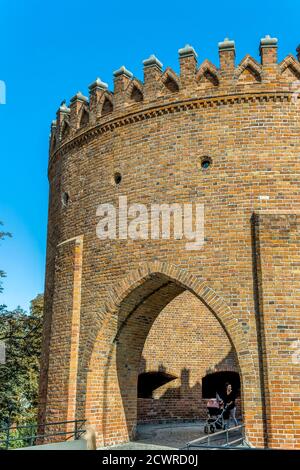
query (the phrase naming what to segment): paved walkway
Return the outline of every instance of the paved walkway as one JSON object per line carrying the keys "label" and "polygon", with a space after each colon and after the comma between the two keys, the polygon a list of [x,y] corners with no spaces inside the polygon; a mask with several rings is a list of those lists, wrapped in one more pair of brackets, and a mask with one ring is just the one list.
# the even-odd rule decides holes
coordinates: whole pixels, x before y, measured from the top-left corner
{"label": "paved walkway", "polygon": [[[110,447],[109,448],[117,450],[136,450],[140,449],[144,450],[157,449],[182,449],[186,444],[188,442],[206,435],[203,430],[204,425],[204,421],[199,421],[195,422],[162,424],[149,424],[139,425],[137,429],[136,441]],[[211,434],[213,445],[221,445],[225,443],[224,437],[221,438],[216,436],[215,438]],[[231,439],[235,439],[241,436],[240,431],[235,431],[231,436]]]}

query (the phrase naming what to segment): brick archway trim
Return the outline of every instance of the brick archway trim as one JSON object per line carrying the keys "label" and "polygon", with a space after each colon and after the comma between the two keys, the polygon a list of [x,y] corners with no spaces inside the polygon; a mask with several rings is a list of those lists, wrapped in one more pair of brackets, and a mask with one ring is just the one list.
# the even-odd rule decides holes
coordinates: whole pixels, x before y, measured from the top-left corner
{"label": "brick archway trim", "polygon": [[250,351],[247,344],[245,334],[237,318],[223,298],[206,283],[206,281],[184,269],[167,262],[154,261],[142,264],[136,269],[128,273],[124,279],[108,288],[107,299],[100,310],[104,320],[101,329],[104,332],[106,324],[111,321],[112,317],[117,314],[122,303],[133,291],[144,283],[150,278],[156,275],[163,275],[172,282],[176,283],[182,287],[188,290],[201,300],[215,316],[222,325],[235,349],[239,359],[240,367],[246,362],[249,364],[249,359]]}
{"label": "brick archway trim", "polygon": [[[176,266],[167,262],[154,261],[140,264],[137,268],[130,272],[120,281],[110,285],[107,290],[106,299],[99,312],[101,319],[101,325],[97,332],[94,329],[93,348],[88,360],[87,371],[87,391],[85,407],[85,416],[92,420],[95,412],[95,405],[100,399],[106,401],[108,375],[111,365],[111,354],[116,345],[114,338],[116,337],[119,313],[123,303],[132,296],[137,288],[139,292],[137,302],[141,301],[139,288],[155,277],[162,276],[168,282],[176,284],[180,287],[193,293],[207,307],[220,323],[228,337],[235,351],[237,356],[241,382],[241,393],[247,437],[253,426],[258,427],[258,439],[261,439],[262,430],[255,417],[261,413],[260,395],[253,392],[258,385],[257,381],[259,380],[255,360],[251,352],[251,346],[248,342],[248,336],[244,331],[238,317],[233,312],[224,299],[201,278],[185,269]],[[97,375],[99,368],[99,357],[103,357],[103,390],[97,399],[92,398],[95,390],[99,385]],[[107,408],[105,405],[101,410],[102,417],[98,418],[101,424],[103,444],[104,446],[107,415]],[[108,348],[106,358],[104,358],[104,344],[110,345]],[[244,381],[248,384],[244,388]],[[247,408],[244,407],[248,401]],[[134,300],[132,304],[134,310]]]}

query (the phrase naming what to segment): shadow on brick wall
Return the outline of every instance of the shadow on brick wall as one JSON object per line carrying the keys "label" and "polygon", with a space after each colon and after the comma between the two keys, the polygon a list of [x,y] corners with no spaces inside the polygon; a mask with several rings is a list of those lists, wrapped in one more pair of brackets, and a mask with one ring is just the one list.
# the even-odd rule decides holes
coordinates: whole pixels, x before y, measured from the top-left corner
{"label": "shadow on brick wall", "polygon": [[[151,385],[151,380],[142,382],[138,380],[138,400],[137,419],[138,423],[175,421],[204,419],[207,415],[207,397],[203,398],[203,379],[206,379],[221,374],[220,380],[215,380],[211,387],[211,391],[212,397],[215,397],[217,391],[221,396],[224,391],[226,381],[231,383],[239,398],[240,390],[240,380],[239,375],[235,367],[230,362],[229,358],[232,357],[232,350],[226,357],[213,368],[208,368],[206,371],[207,375],[191,385],[191,370],[187,368],[183,368],[178,377],[172,375],[164,365],[160,364],[155,375],[154,371],[149,372],[154,377]],[[147,364],[145,358],[142,356],[139,377],[147,375]],[[240,400],[238,397],[237,402],[237,416],[242,417]],[[159,387],[159,377],[171,378]],[[145,385],[148,387],[143,389]],[[235,376],[235,383],[233,379]]]}

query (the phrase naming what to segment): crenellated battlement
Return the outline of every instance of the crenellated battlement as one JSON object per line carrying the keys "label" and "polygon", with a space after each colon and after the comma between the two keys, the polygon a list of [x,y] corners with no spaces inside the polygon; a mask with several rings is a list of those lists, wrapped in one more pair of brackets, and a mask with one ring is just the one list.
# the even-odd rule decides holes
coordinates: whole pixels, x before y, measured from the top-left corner
{"label": "crenellated battlement", "polygon": [[110,91],[107,84],[98,78],[88,86],[89,98],[79,92],[71,98],[69,106],[63,101],[57,112],[57,117],[51,126],[50,149],[50,156],[56,153],[59,148],[76,137],[99,125],[107,125],[117,119],[133,116],[143,111],[152,110],[155,106],[164,107],[173,103],[182,104],[193,101],[206,99],[215,100],[228,97],[245,95],[249,96],[264,93],[277,93],[281,92],[293,94],[295,90],[295,85],[300,79],[300,45],[297,49],[297,56],[288,55],[282,62],[278,63],[277,54],[278,42],[276,38],[266,36],[260,40],[259,50],[261,59],[260,63],[248,54],[237,65],[235,59],[235,42],[227,38],[218,44],[219,52],[219,63],[218,67],[206,59],[198,65],[196,51],[192,46],[188,45],[178,50],[180,70],[179,75],[169,67],[163,69],[163,64],[153,55],[143,61],[144,71],[143,82],[134,77],[132,73],[123,66],[113,73],[114,81],[114,90]]}

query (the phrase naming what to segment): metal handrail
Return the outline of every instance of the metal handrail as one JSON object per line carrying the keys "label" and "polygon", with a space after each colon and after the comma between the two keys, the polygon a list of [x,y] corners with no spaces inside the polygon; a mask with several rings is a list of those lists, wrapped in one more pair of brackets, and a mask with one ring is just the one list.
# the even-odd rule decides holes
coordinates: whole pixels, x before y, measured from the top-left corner
{"label": "metal handrail", "polygon": [[[243,424],[237,426],[206,435],[188,442],[184,448],[189,450],[191,447],[202,448],[200,447],[211,448],[222,448],[231,446],[239,442],[243,442],[245,438],[243,436],[239,438],[229,442],[229,433],[240,429],[244,429],[245,425]],[[226,441],[224,444],[218,445],[211,445],[211,438],[215,437],[225,435]]]}
{"label": "metal handrail", "polygon": [[[81,419],[83,420],[77,420],[63,421],[47,423],[39,424],[34,424],[15,426],[11,426],[10,428],[11,430],[16,429],[22,429],[36,427],[42,427],[55,425],[66,424],[75,423],[79,423],[79,422],[83,423],[87,420]],[[0,432],[6,431],[7,427],[8,426],[4,426],[6,427],[0,428]]]}
{"label": "metal handrail", "polygon": [[235,444],[239,442],[243,442],[244,441],[244,437],[242,437],[235,440],[231,441],[230,442],[225,444],[225,447],[229,445],[231,445]]}
{"label": "metal handrail", "polygon": [[[35,442],[39,439],[45,439],[50,437],[61,436],[66,436],[66,440],[70,439],[73,435],[76,441],[81,436],[84,431],[82,427],[87,420],[83,419],[79,420],[62,421],[47,423],[16,426],[10,426],[9,424],[5,427],[0,428],[0,432],[6,433],[6,439],[0,439],[0,449],[2,449],[1,444],[5,444],[4,448],[8,450],[11,442],[22,441],[29,441],[30,445],[35,445]],[[63,425],[65,424],[74,424],[74,429],[71,431],[59,431],[46,434],[42,433],[33,434],[32,431],[29,436],[24,436],[12,437],[11,432],[18,430],[24,429],[28,429],[32,430],[38,427],[40,429],[46,427],[58,425]]]}

